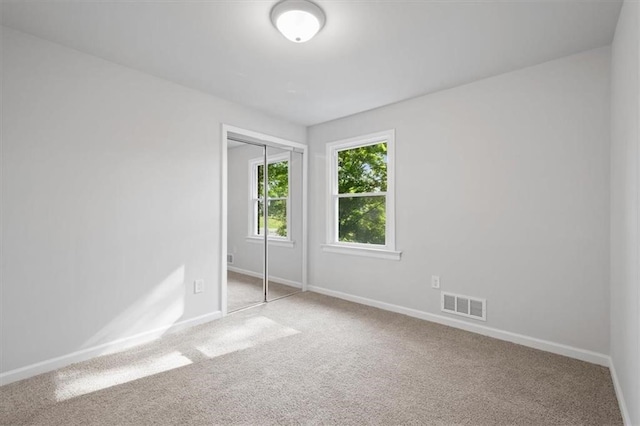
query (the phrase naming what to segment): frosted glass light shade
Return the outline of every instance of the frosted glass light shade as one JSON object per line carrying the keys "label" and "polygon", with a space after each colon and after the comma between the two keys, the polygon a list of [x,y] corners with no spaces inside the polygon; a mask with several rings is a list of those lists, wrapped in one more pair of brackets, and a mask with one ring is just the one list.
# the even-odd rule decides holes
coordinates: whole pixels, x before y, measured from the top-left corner
{"label": "frosted glass light shade", "polygon": [[325,21],[325,16],[323,12],[317,5],[305,0],[284,0],[273,7],[271,14],[271,19],[275,27],[289,40],[298,43],[302,43],[308,41],[316,35],[324,25]]}

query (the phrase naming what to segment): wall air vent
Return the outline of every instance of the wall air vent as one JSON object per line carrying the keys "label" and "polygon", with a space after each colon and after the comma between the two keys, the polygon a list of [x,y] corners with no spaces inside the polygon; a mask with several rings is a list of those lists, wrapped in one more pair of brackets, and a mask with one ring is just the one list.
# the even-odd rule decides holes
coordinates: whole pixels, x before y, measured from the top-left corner
{"label": "wall air vent", "polygon": [[234,262],[234,255],[232,254],[227,254],[227,263],[229,264],[233,264]]}
{"label": "wall air vent", "polygon": [[486,321],[486,299],[482,299],[450,293],[441,292],[441,311],[470,318]]}

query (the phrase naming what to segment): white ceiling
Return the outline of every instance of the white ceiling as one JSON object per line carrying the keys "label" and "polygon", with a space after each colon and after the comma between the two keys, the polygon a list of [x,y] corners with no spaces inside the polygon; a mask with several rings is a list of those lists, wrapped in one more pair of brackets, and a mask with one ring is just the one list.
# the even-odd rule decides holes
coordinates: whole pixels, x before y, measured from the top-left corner
{"label": "white ceiling", "polygon": [[621,4],[619,0],[546,0],[532,1],[514,0],[472,1],[420,0],[380,1],[317,0],[328,16],[325,28],[310,42],[299,44],[290,43],[274,29],[268,14],[276,0],[249,1],[231,0],[77,1],[3,2],[1,11],[3,24],[136,69],[305,125],[319,123],[589,49],[607,45],[611,42]]}

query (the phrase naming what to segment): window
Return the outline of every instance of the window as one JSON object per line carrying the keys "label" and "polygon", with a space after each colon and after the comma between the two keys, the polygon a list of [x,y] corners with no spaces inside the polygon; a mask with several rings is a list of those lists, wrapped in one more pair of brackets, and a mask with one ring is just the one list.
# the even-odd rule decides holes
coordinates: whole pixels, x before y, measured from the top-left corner
{"label": "window", "polygon": [[394,130],[332,143],[327,146],[329,194],[327,244],[322,248],[326,251],[373,256],[398,260],[401,254],[395,251],[394,194],[393,188],[394,168],[393,156],[394,152]]}
{"label": "window", "polygon": [[[290,174],[289,170],[290,158],[289,152],[268,158],[268,194],[267,198],[268,212],[268,237],[278,239],[289,239],[289,186]],[[264,163],[263,158],[257,158],[249,161],[251,189],[250,187],[250,215],[249,235],[253,237],[263,237],[265,232],[264,215]]]}

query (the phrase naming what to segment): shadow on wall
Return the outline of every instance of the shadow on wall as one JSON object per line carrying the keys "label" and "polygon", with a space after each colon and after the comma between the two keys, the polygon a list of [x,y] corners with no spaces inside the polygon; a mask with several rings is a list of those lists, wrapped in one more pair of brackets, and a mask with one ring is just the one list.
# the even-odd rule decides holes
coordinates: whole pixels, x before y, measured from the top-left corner
{"label": "shadow on wall", "polygon": [[[83,349],[107,343],[113,343],[137,334],[152,330],[153,338],[160,338],[184,313],[185,289],[184,281],[185,277],[185,267],[183,264],[172,272],[149,293],[135,302],[123,312],[111,321],[82,345]],[[108,348],[106,347],[102,354],[108,352]]]}

